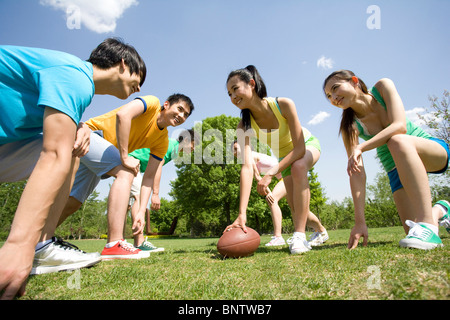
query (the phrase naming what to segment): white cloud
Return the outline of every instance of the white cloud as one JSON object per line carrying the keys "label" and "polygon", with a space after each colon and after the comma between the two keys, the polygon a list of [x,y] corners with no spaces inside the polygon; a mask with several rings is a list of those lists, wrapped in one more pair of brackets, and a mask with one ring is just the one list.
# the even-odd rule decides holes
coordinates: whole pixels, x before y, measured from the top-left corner
{"label": "white cloud", "polygon": [[[138,5],[138,0],[41,0],[40,5],[49,6],[55,9],[63,11],[66,15],[67,20],[71,18],[80,20],[79,22],[88,29],[98,33],[103,33],[114,32],[117,25],[116,21],[121,17],[125,10],[126,10],[133,5]],[[69,28],[69,20],[67,24]]]}
{"label": "white cloud", "polygon": [[[431,113],[426,113],[426,108],[417,107],[416,108],[409,110],[405,110],[405,114],[408,119],[412,122],[417,125],[427,129],[428,130],[427,126],[424,120],[420,119],[419,115],[428,121],[429,120],[433,119],[434,117]],[[440,119],[434,119],[438,122],[442,120]]]}
{"label": "white cloud", "polygon": [[320,112],[313,116],[311,120],[308,123],[308,125],[316,125],[323,122],[326,118],[330,117],[330,114],[324,111],[320,111]]}
{"label": "white cloud", "polygon": [[331,58],[326,58],[325,56],[321,56],[317,61],[317,67],[325,70],[333,68],[334,62]]}

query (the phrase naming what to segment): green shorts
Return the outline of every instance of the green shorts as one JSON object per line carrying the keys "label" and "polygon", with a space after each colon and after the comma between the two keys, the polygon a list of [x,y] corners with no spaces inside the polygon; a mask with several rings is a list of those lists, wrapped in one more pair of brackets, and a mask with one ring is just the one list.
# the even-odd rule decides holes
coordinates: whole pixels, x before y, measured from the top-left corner
{"label": "green shorts", "polygon": [[[312,136],[305,142],[305,146],[308,147],[313,147],[319,151],[320,153],[321,151],[320,143],[319,141],[316,137]],[[291,175],[291,166],[289,166],[289,167],[282,171],[282,176],[283,178],[288,176]],[[280,162],[283,158],[280,158],[279,161]]]}

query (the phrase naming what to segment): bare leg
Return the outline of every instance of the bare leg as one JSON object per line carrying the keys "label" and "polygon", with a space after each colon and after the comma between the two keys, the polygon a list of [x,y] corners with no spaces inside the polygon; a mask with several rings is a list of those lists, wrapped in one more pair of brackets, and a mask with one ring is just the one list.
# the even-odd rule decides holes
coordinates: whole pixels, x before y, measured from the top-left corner
{"label": "bare leg", "polygon": [[75,159],[71,156],[76,134],[76,124],[66,115],[47,107],[44,113],[43,129],[44,134],[42,152],[23,192],[18,206],[15,215],[8,238],[0,250],[0,293],[3,289],[2,299],[11,299],[18,293],[23,295],[26,284],[26,279],[32,267],[35,247],[49,219],[58,221],[60,211],[66,200],[57,198],[68,196],[70,185],[71,170],[75,168]]}
{"label": "bare leg", "polygon": [[388,146],[394,160],[401,181],[403,186],[403,191],[399,190],[393,195],[403,224],[407,219],[417,222],[424,222],[437,226],[437,221],[433,218],[432,211],[431,196],[428,179],[427,171],[436,171],[442,169],[445,165],[447,155],[443,147],[437,143],[429,140],[406,135],[395,135],[388,141]]}
{"label": "bare leg", "polygon": [[309,183],[307,175],[308,172],[314,165],[320,157],[320,152],[314,148],[307,148],[304,157],[294,162],[291,167],[292,189],[289,191],[287,184],[286,186],[288,194],[291,192],[292,196],[291,200],[293,205],[292,213],[295,231],[305,233],[307,218],[310,211],[309,209],[310,199]]}
{"label": "bare leg", "polygon": [[124,222],[126,217],[128,204],[132,181],[135,175],[129,170],[120,165],[111,170],[108,174],[116,177],[112,185],[109,193],[107,210],[108,214],[108,242],[111,242],[123,239]]}
{"label": "bare leg", "polygon": [[285,187],[284,182],[283,180],[280,180],[274,188],[272,192],[273,197],[275,202],[271,203],[267,201],[271,211],[274,229],[274,236],[279,237],[281,237],[282,229],[282,213],[280,208],[278,204],[279,200],[286,196],[286,191]]}

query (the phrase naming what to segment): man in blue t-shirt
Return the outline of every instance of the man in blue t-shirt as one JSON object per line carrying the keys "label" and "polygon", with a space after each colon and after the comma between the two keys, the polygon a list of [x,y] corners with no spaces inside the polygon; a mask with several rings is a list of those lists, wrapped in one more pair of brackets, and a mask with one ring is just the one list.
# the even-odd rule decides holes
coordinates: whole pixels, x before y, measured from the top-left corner
{"label": "man in blue t-shirt", "polygon": [[[94,94],[106,94],[125,99],[134,92],[138,92],[145,79],[146,73],[145,63],[133,47],[117,39],[109,38],[102,42],[91,54],[89,59],[85,61],[66,53],[43,49],[0,45],[0,183],[29,179],[18,205],[8,238],[0,250],[0,298],[11,299],[24,293],[26,280],[30,272],[36,274],[90,266],[100,261],[98,254],[88,254],[70,247],[59,239],[47,239],[47,234],[53,234],[64,206],[67,200],[80,157],[87,153],[89,146],[89,129],[80,120],[83,113],[92,101]],[[61,254],[68,264],[57,264],[48,261],[49,257],[61,259]]]}

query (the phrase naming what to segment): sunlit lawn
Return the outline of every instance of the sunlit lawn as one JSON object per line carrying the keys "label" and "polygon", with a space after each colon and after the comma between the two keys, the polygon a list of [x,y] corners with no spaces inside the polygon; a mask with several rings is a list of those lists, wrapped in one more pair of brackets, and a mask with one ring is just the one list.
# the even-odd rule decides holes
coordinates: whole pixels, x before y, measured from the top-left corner
{"label": "sunlit lawn", "polygon": [[[150,239],[156,246],[165,247],[165,252],[152,254],[149,259],[104,261],[91,268],[70,272],[63,272],[34,276],[29,279],[27,293],[22,299],[52,299],[103,300],[107,299],[194,300],[274,300],[333,299],[354,300],[383,299],[432,299],[447,300],[450,296],[449,266],[450,240],[449,234],[442,227],[440,232],[445,248],[427,251],[400,248],[397,242],[405,236],[401,227],[370,229],[369,245],[351,251],[346,248],[349,230],[329,231],[330,240],[324,245],[302,255],[291,255],[287,247],[269,248],[263,245],[271,239],[269,235],[262,236],[261,245],[253,256],[240,259],[223,259],[216,250],[217,238],[196,239],[182,238],[168,238]],[[88,252],[101,251],[105,240],[81,240],[71,242]]]}

